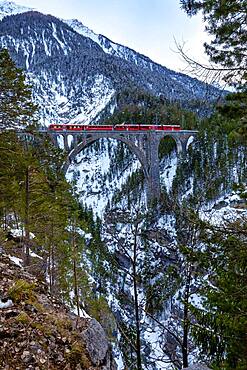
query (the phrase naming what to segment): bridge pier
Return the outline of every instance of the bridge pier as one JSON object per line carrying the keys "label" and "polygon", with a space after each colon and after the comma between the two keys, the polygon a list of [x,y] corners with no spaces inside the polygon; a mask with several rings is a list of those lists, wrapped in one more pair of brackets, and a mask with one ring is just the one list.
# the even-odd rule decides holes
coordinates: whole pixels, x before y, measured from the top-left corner
{"label": "bridge pier", "polygon": [[53,143],[57,148],[59,146],[58,141],[58,135],[52,135],[51,138]]}
{"label": "bridge pier", "polygon": [[75,148],[78,146],[78,135],[76,134],[74,135],[73,136],[73,140],[72,147]]}
{"label": "bridge pier", "polygon": [[65,151],[68,152],[69,152],[68,136],[69,135],[64,134],[61,136],[63,136],[64,146]]}
{"label": "bridge pier", "polygon": [[150,206],[154,201],[159,200],[161,191],[160,181],[159,160],[158,152],[160,140],[161,139],[154,134],[155,133],[149,132],[146,139],[146,148],[145,148],[147,164],[146,165],[146,170],[144,172],[146,179],[146,192],[147,202]]}
{"label": "bridge pier", "polygon": [[181,134],[175,138],[177,146],[177,150],[178,154],[185,154],[187,150],[187,146],[188,142],[189,139],[192,135],[188,133]]}

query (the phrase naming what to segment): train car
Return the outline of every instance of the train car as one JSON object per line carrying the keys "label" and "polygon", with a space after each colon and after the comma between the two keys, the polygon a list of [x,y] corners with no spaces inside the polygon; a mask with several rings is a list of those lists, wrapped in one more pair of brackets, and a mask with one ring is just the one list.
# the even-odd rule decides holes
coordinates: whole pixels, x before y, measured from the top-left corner
{"label": "train car", "polygon": [[62,125],[64,126],[64,130],[73,131],[80,131],[84,130],[84,125],[74,124],[69,124],[67,125]]}
{"label": "train car", "polygon": [[48,129],[54,131],[82,131],[84,130],[86,126],[77,124],[53,124],[49,125]]}
{"label": "train car", "polygon": [[114,126],[110,125],[88,125],[87,127],[86,125],[86,130],[101,131],[110,131],[114,130]]}
{"label": "train car", "polygon": [[119,125],[115,125],[114,128],[115,131],[126,131],[126,125],[125,124],[121,124]]}
{"label": "train car", "polygon": [[116,126],[110,125],[91,125],[69,124],[51,124],[48,128],[49,130],[54,131],[89,131],[148,131],[152,130],[161,131],[180,131],[181,129],[179,125],[150,125],[136,124],[114,125]]}
{"label": "train car", "polygon": [[64,130],[63,126],[65,125],[59,124],[52,124],[48,126],[48,129],[54,131],[62,131]]}
{"label": "train car", "polygon": [[171,130],[174,131],[180,131],[181,129],[180,125],[173,125],[172,127],[171,125]]}

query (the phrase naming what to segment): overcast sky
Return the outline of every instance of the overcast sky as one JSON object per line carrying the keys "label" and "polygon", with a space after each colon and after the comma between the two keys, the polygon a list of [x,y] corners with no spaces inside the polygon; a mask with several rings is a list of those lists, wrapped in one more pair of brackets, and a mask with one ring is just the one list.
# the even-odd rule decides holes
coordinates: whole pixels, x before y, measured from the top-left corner
{"label": "overcast sky", "polygon": [[206,39],[206,34],[203,32],[204,28],[200,14],[196,17],[188,18],[184,12],[180,9],[179,0],[15,0],[14,2],[21,5],[29,6],[47,14],[51,14],[61,18],[68,19],[74,18],[78,19],[86,26],[92,29],[94,32],[102,34],[113,41],[129,47],[149,57],[156,62],[175,70],[180,71],[184,70],[185,65],[181,58],[176,52],[175,39],[180,43],[185,42],[185,50],[193,57],[205,62],[206,58],[203,54],[203,43]]}

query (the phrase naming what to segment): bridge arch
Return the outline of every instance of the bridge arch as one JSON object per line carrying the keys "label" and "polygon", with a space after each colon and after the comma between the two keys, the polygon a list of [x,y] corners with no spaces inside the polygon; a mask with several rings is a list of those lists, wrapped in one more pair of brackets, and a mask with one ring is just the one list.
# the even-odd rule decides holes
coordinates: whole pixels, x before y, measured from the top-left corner
{"label": "bridge arch", "polygon": [[67,159],[62,168],[65,173],[66,173],[69,167],[73,162],[78,154],[84,149],[99,140],[102,139],[108,138],[109,139],[114,139],[122,142],[128,146],[130,150],[134,153],[141,164],[142,167],[146,178],[148,175],[147,170],[147,166],[145,154],[136,143],[133,142],[121,135],[100,135],[96,134],[98,135],[88,135],[88,137],[84,138],[79,143],[76,139],[74,144],[74,146],[72,142],[72,146],[71,150],[68,150],[69,148],[66,144],[68,153]]}
{"label": "bridge arch", "polygon": [[159,135],[160,141],[161,144],[162,139],[170,138],[173,139],[173,140],[176,145],[177,154],[179,155],[186,152],[187,148],[187,146],[194,140],[190,141],[190,138],[194,138],[195,134],[194,132],[189,133],[189,131],[185,131],[185,133],[170,132],[168,133],[162,133]]}

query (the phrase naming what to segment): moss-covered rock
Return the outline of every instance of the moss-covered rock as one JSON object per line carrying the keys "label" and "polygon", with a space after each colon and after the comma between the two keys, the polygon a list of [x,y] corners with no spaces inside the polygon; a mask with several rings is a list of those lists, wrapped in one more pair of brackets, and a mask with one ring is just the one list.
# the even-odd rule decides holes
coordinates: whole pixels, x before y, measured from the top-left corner
{"label": "moss-covered rock", "polygon": [[80,318],[70,312],[68,308],[57,299],[49,294],[46,284],[39,281],[22,268],[11,262],[7,256],[0,255],[0,299],[12,299],[13,305],[0,309],[0,336],[1,340],[0,353],[0,370],[17,369],[17,363],[19,370],[34,369],[46,369],[53,370],[57,369],[104,370],[116,370],[115,363],[112,359],[110,348],[104,331],[96,320],[88,318]]}
{"label": "moss-covered rock", "polygon": [[11,299],[16,303],[23,301],[34,301],[35,298],[34,293],[35,283],[31,283],[27,281],[22,279],[17,279],[19,280],[14,281],[14,283],[10,288],[8,294]]}

